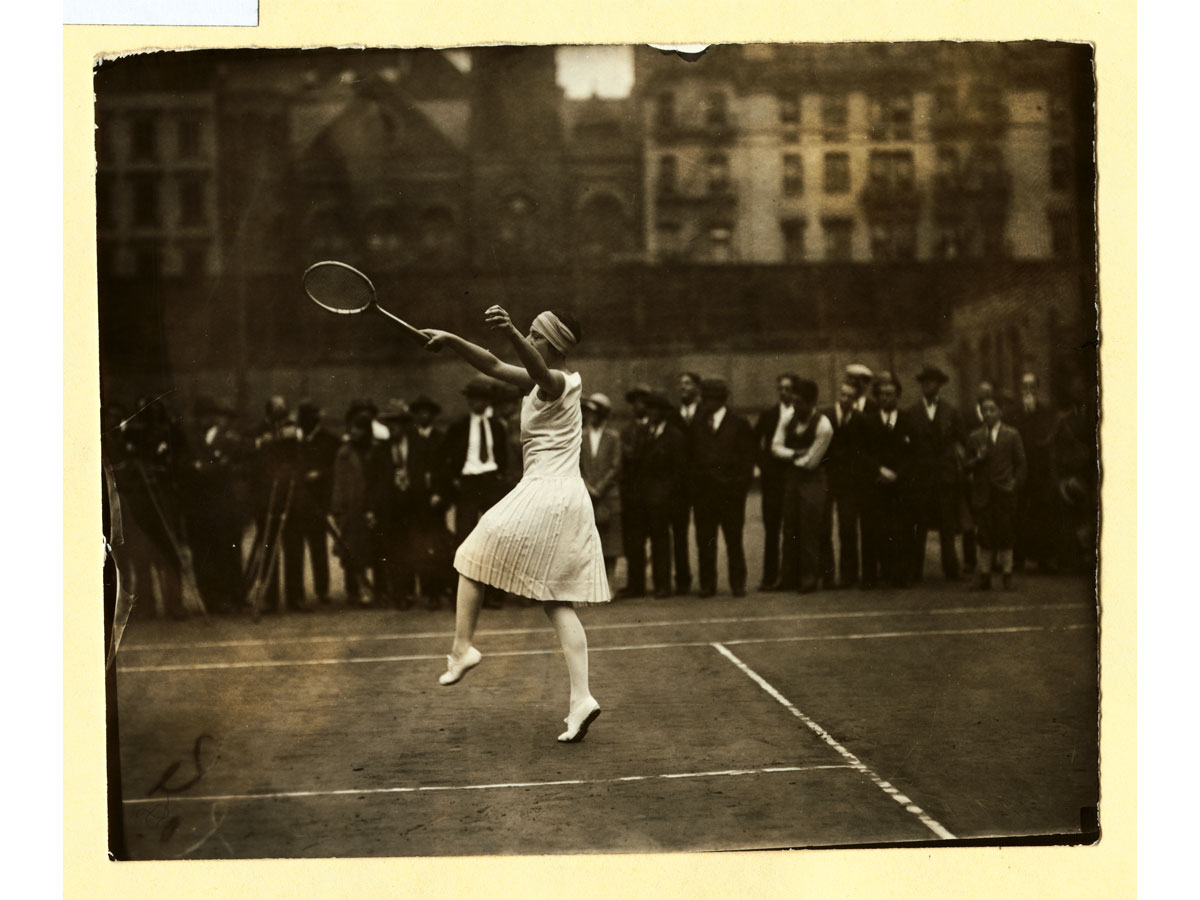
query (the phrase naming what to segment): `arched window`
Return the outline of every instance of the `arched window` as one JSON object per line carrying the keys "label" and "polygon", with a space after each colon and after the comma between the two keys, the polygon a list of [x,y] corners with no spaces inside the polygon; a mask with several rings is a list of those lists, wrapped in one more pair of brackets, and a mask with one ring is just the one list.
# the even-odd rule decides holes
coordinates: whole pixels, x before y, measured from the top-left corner
{"label": "arched window", "polygon": [[404,225],[403,219],[398,209],[390,204],[371,208],[364,217],[364,230],[367,248],[372,260],[372,264],[380,268],[391,268],[407,263],[413,255],[413,249]]}
{"label": "arched window", "polygon": [[587,198],[582,204],[579,211],[578,241],[581,254],[592,259],[608,258],[630,247],[630,227],[624,206],[616,196],[608,193],[600,193]]}
{"label": "arched window", "polygon": [[420,255],[425,261],[437,263],[451,262],[459,257],[461,249],[460,236],[454,214],[448,207],[437,206],[425,210],[420,217],[418,242]]}
{"label": "arched window", "polygon": [[310,257],[316,260],[325,259],[340,259],[346,257],[352,246],[350,221],[344,210],[335,206],[326,206],[313,211],[308,219],[306,228]]}

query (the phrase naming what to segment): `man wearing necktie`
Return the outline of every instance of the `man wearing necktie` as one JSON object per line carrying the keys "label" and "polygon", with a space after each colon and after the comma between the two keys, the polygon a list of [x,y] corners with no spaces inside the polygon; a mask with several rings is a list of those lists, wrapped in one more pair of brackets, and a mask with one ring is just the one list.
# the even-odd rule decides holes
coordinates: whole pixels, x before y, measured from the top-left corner
{"label": "man wearing necktie", "polygon": [[669,423],[681,431],[684,451],[682,487],[678,493],[672,516],[671,525],[674,553],[675,592],[680,595],[690,593],[692,581],[689,534],[695,499],[692,493],[690,469],[694,448],[694,429],[699,423],[701,407],[700,387],[703,380],[699,374],[691,371],[681,373],[679,377],[679,404],[671,413]]}
{"label": "man wearing necktie", "polygon": [[916,525],[911,553],[912,577],[915,582],[921,582],[924,572],[927,535],[932,528],[938,531],[942,571],[947,581],[958,581],[960,574],[956,545],[957,536],[961,529],[962,457],[966,435],[959,411],[941,398],[940,393],[950,378],[938,367],[926,364],[916,376],[922,394],[911,408],[910,417],[914,431],[914,447],[912,487]]}
{"label": "man wearing necktie", "polygon": [[971,498],[981,549],[977,588],[983,590],[990,588],[992,570],[1001,569],[1004,590],[1012,590],[1014,526],[1016,511],[1016,494],[1026,477],[1026,458],[1020,435],[1016,429],[1002,423],[1000,408],[995,399],[986,399],[980,405],[984,424],[970,435],[967,449],[966,466],[971,474]]}
{"label": "man wearing necktie", "polygon": [[911,498],[907,491],[913,446],[912,429],[906,413],[899,410],[900,384],[890,373],[881,373],[875,387],[877,408],[862,417],[861,448],[862,470],[865,482],[862,521],[862,588],[874,588],[881,580],[895,587],[907,587],[910,573],[909,554],[915,522],[909,511]]}
{"label": "man wearing necktie", "polygon": [[1027,480],[1018,492],[1016,543],[1014,547],[1014,569],[1021,572],[1027,557],[1035,560],[1040,571],[1058,571],[1055,524],[1061,517],[1056,498],[1051,466],[1051,447],[1055,422],[1053,410],[1040,398],[1037,375],[1027,371],[1022,377],[1020,409],[1013,424],[1021,436],[1027,459]]}
{"label": "man wearing necktie", "polygon": [[[444,444],[446,456],[446,476],[443,482],[449,486],[455,508],[455,531],[458,545],[463,543],[483,514],[503,496],[503,475],[507,466],[507,436],[505,426],[489,414],[493,396],[493,381],[485,376],[475,376],[463,390],[469,409],[468,415],[454,422],[447,430]],[[495,605],[499,599],[491,597],[487,605]]]}
{"label": "man wearing necktie", "polygon": [[[861,431],[865,417],[856,407],[856,388],[850,382],[843,382],[839,388],[837,401],[822,412],[833,428],[833,437],[824,458],[829,490],[827,496],[822,534],[822,572],[826,588],[835,584],[835,568],[832,536],[834,512],[836,508],[839,546],[836,583],[839,588],[848,588],[858,583],[860,565],[859,536],[865,480],[861,470]],[[872,414],[879,414],[873,407]]]}
{"label": "man wearing necktie", "polygon": [[744,595],[747,575],[743,541],[746,496],[752,481],[755,458],[755,442],[752,428],[747,421],[727,408],[728,389],[723,380],[706,378],[701,384],[701,403],[700,423],[693,433],[694,440],[692,478],[699,562],[700,597],[712,596],[716,589],[717,530],[723,533],[727,550],[730,588],[736,598]]}
{"label": "man wearing necktie", "polygon": [[760,413],[754,427],[758,465],[761,476],[761,507],[765,538],[762,582],[758,590],[773,590],[778,588],[780,551],[783,515],[785,483],[790,461],[776,456],[771,451],[772,444],[777,441],[782,444],[793,414],[797,376],[789,373],[777,376],[777,403]]}

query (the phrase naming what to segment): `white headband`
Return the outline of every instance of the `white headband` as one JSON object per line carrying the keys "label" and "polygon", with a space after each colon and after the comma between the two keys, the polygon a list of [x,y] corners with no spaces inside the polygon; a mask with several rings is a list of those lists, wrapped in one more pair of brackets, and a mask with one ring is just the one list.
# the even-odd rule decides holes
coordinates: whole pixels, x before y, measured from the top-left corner
{"label": "white headband", "polygon": [[533,319],[532,327],[545,337],[550,344],[561,354],[566,355],[569,349],[577,343],[577,338],[571,331],[553,312],[545,311]]}

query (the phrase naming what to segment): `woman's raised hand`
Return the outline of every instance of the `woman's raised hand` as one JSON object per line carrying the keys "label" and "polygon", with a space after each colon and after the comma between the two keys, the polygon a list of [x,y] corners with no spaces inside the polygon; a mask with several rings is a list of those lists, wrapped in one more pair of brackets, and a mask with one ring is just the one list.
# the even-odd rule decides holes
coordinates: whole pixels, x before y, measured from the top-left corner
{"label": "woman's raised hand", "polygon": [[420,332],[427,338],[427,342],[423,345],[423,349],[432,352],[439,352],[445,344],[450,335],[448,332],[436,329],[424,329]]}
{"label": "woman's raised hand", "polygon": [[485,310],[485,321],[488,326],[494,330],[501,330],[514,328],[511,318],[507,311],[498,305],[494,305]]}

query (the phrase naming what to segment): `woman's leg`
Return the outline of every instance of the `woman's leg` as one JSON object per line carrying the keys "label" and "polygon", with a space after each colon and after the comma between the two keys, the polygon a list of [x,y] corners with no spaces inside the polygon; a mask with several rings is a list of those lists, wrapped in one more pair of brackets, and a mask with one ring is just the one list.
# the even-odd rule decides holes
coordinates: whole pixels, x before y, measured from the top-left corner
{"label": "woman's leg", "polygon": [[574,609],[569,603],[547,602],[544,605],[546,614],[553,625],[566,658],[570,682],[570,702],[572,709],[590,697],[588,674],[587,637],[583,627]]}
{"label": "woman's leg", "polygon": [[456,606],[455,631],[451,655],[460,659],[472,645],[472,640],[477,624],[484,596],[484,584],[460,575],[458,583]]}
{"label": "woman's leg", "polygon": [[588,663],[586,634],[573,607],[568,603],[546,602],[544,608],[558,636],[566,659],[570,682],[570,707],[566,718],[567,730],[558,736],[558,742],[576,742],[583,739],[590,725],[600,713],[600,707],[591,695],[588,682]]}

